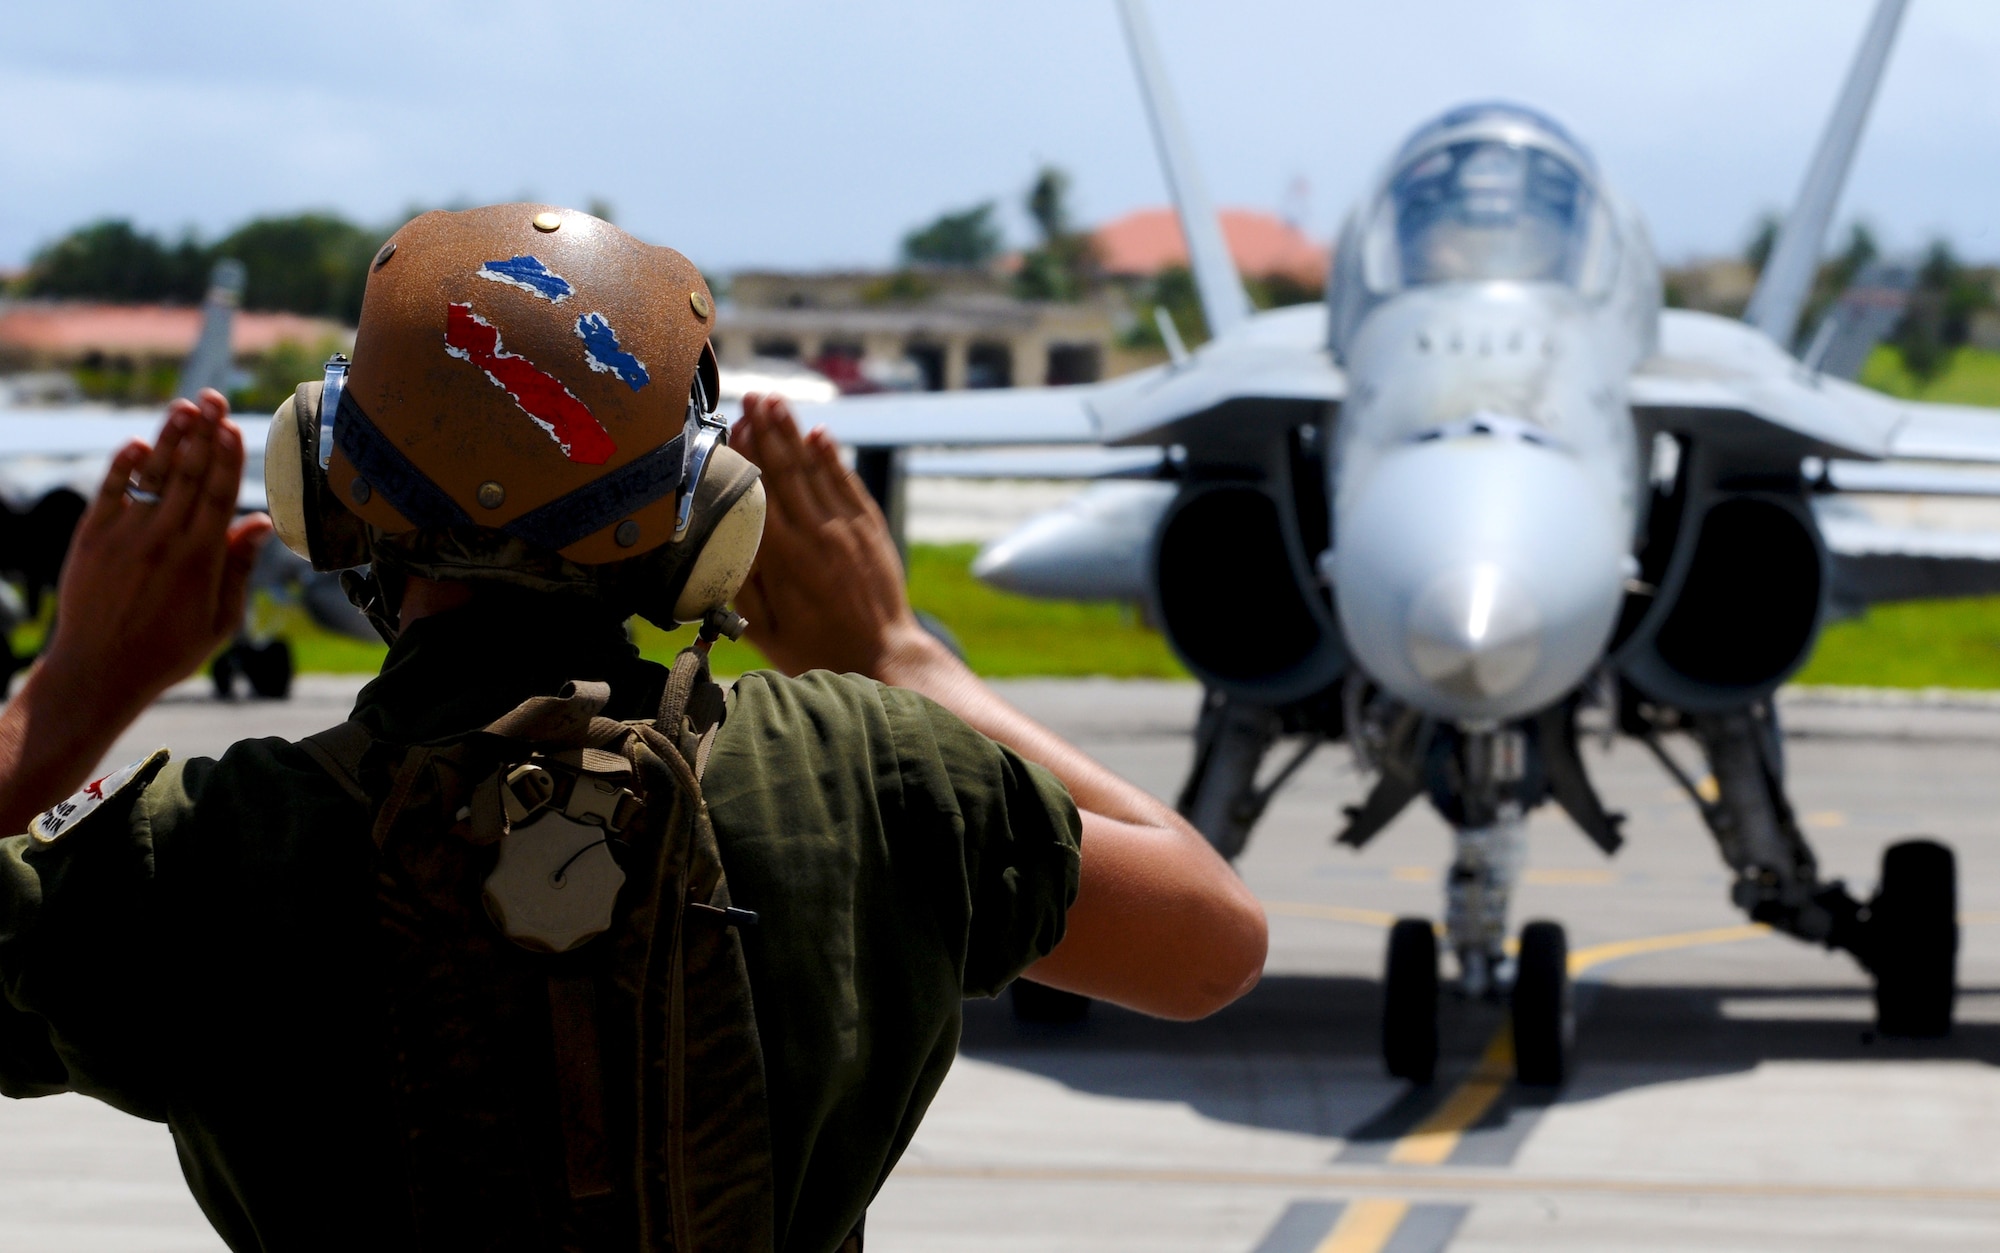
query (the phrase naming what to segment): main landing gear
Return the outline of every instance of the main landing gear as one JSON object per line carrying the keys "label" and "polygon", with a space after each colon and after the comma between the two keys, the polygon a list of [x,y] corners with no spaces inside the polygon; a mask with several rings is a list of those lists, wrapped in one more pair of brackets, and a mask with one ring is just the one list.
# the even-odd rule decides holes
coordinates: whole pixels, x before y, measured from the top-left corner
{"label": "main landing gear", "polygon": [[1904,840],[1885,850],[1877,893],[1865,903],[1854,898],[1841,881],[1824,881],[1784,792],[1782,742],[1773,708],[1764,702],[1747,709],[1689,716],[1686,727],[1702,747],[1713,778],[1712,791],[1696,784],[1664,751],[1655,734],[1644,737],[1653,752],[1693,797],[1724,858],[1737,875],[1731,898],[1754,919],[1805,940],[1848,951],[1874,976],[1878,1032],[1891,1037],[1938,1037],[1949,1033],[1953,1016],[1958,938],[1955,860],[1950,848],[1929,839]]}
{"label": "main landing gear", "polygon": [[216,657],[209,668],[217,699],[230,700],[235,698],[238,678],[244,679],[254,697],[282,700],[289,696],[294,676],[294,658],[289,644],[281,639],[262,644],[253,643],[246,636],[240,638]]}

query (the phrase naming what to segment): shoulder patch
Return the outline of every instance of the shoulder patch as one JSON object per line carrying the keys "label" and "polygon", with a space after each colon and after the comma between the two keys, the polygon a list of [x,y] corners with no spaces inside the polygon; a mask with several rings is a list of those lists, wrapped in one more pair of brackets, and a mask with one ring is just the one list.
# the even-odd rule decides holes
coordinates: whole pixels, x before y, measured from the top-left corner
{"label": "shoulder patch", "polygon": [[29,833],[38,841],[49,844],[76,827],[107,801],[113,799],[132,786],[144,775],[150,775],[148,768],[164,762],[169,755],[166,749],[158,749],[148,756],[93,781],[64,801],[34,818],[29,825]]}

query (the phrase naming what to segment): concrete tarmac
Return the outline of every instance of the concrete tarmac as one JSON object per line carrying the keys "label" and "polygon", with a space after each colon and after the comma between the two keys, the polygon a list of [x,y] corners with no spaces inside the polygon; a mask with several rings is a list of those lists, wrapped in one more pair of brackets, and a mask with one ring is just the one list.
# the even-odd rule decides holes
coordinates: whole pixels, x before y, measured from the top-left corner
{"label": "concrete tarmac", "polygon": [[[1727,902],[1727,878],[1696,815],[1645,751],[1627,741],[1586,754],[1608,804],[1629,814],[1626,849],[1607,861],[1552,808],[1535,815],[1516,917],[1562,920],[1581,972],[1576,1077],[1555,1094],[1515,1088],[1492,1044],[1504,1020],[1493,1006],[1447,1001],[1440,1080],[1424,1089],[1386,1079],[1377,1056],[1379,969],[1387,919],[1440,913],[1447,833],[1425,808],[1413,808],[1362,854],[1332,847],[1329,839],[1364,784],[1339,746],[1323,748],[1273,804],[1239,867],[1272,914],[1272,955],[1264,983],[1236,1006],[1199,1025],[1159,1023],[1098,1005],[1079,1029],[1016,1025],[1004,1001],[969,1005],[961,1058],[904,1160],[870,1212],[869,1253],[1038,1249],[1323,1253],[1524,1250],[1992,1249],[2000,1246],[2000,769],[2000,703],[1803,693],[1785,701],[1792,795],[1828,871],[1868,894],[1885,844],[1914,832],[1939,836],[1959,850],[1963,921],[1959,1029],[1943,1042],[1874,1039],[1868,982],[1849,959],[1748,928]],[[215,1250],[221,1247],[187,1197],[166,1131],[77,1097],[0,1103],[0,1250]],[[1158,795],[1171,797],[1187,764],[1196,689],[1180,684],[1088,681],[1008,683],[1010,697]],[[245,735],[303,735],[344,717],[355,682],[307,677],[293,702],[216,705],[191,684],[160,703],[110,756],[118,764],[164,742],[182,754],[212,753]]]}

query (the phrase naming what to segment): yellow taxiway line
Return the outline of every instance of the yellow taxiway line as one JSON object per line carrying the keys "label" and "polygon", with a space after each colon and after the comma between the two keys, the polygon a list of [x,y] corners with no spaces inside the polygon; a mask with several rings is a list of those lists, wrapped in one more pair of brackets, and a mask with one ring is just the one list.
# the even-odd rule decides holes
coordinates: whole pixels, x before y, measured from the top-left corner
{"label": "yellow taxiway line", "polygon": [[[1482,1119],[1513,1079],[1512,1024],[1503,1024],[1492,1036],[1477,1068],[1449,1094],[1428,1118],[1394,1143],[1387,1158],[1394,1164],[1437,1165],[1447,1162],[1461,1144],[1464,1133]],[[1762,924],[1747,924],[1598,944],[1571,952],[1567,965],[1572,978],[1603,964],[1631,957],[1686,948],[1743,941],[1769,934],[1770,928]]]}
{"label": "yellow taxiway line", "polygon": [[1396,1141],[1386,1158],[1390,1163],[1402,1165],[1437,1165],[1447,1161],[1460,1143],[1463,1133],[1480,1120],[1513,1079],[1514,1060],[1511,1033],[1504,1029],[1496,1032],[1490,1039],[1477,1067],[1424,1121]]}
{"label": "yellow taxiway line", "polygon": [[1764,924],[1752,923],[1605,943],[1586,947],[1569,953],[1568,971],[1574,978],[1597,966],[1635,956],[1688,948],[1736,942],[1760,937],[1770,933],[1771,928]]}
{"label": "yellow taxiway line", "polygon": [[[1505,1023],[1492,1035],[1476,1068],[1424,1120],[1392,1144],[1386,1160],[1390,1165],[1435,1167],[1447,1163],[1463,1141],[1464,1134],[1483,1119],[1513,1080],[1514,1063],[1511,1026]],[[1601,965],[1632,957],[1759,938],[1771,932],[1764,924],[1745,924],[1603,943],[1579,949],[1568,955],[1568,971],[1573,978]],[[1381,1253],[1409,1210],[1406,1202],[1376,1198],[1353,1202],[1315,1253]],[[1377,926],[1393,925],[1395,916],[1386,912],[1295,902],[1266,903],[1268,913]]]}

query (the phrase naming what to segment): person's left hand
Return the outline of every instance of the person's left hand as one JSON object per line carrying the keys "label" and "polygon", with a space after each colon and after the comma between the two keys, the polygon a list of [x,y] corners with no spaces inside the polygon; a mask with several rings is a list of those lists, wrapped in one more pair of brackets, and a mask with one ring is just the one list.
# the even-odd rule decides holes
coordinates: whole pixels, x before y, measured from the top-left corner
{"label": "person's left hand", "polygon": [[762,470],[767,506],[765,528],[757,557],[735,601],[748,622],[747,636],[779,669],[791,674],[822,668],[887,679],[896,665],[914,655],[927,655],[934,642],[918,623],[907,600],[902,562],[883,515],[858,479],[843,466],[836,443],[822,428],[802,436],[787,402],[780,396],[746,395],[743,416],[731,431],[731,445]]}
{"label": "person's left hand", "polygon": [[40,664],[48,678],[91,688],[92,704],[136,710],[200,666],[239,630],[252,566],[272,527],[266,514],[235,517],[244,459],[243,438],[221,393],[207,388],[195,400],[175,400],[155,446],[136,440],[119,451],[74,533],[59,581],[56,627]]}

